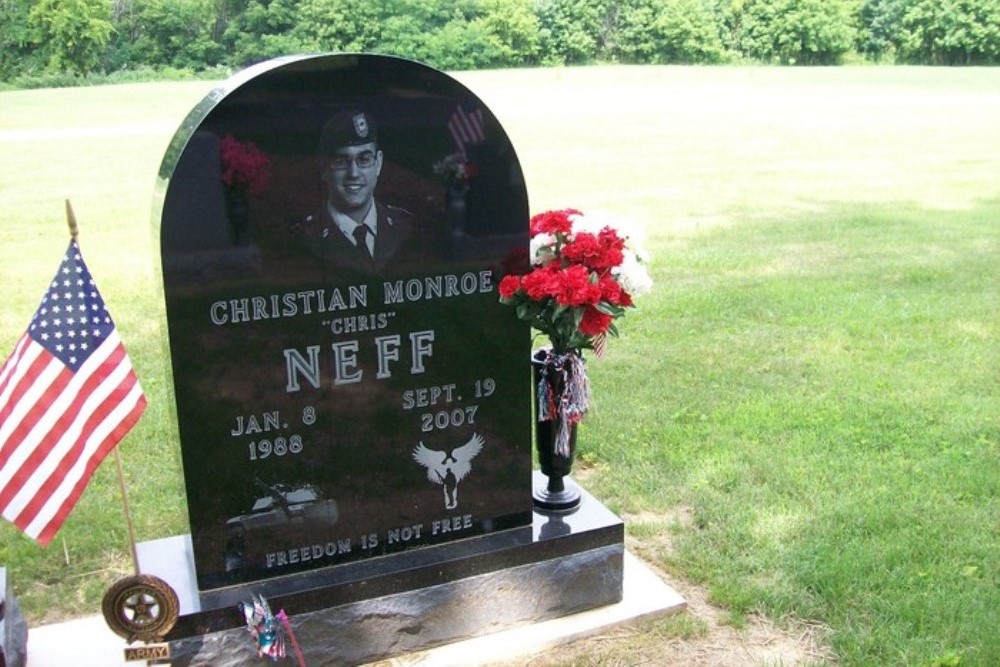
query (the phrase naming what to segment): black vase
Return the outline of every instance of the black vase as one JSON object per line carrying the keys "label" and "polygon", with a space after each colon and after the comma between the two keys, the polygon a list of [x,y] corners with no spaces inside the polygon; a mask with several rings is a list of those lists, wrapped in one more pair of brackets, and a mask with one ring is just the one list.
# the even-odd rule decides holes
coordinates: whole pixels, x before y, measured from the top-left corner
{"label": "black vase", "polygon": [[446,201],[447,205],[447,217],[450,230],[452,234],[465,232],[467,223],[467,190],[456,187],[448,189]]}
{"label": "black vase", "polygon": [[247,238],[249,225],[249,206],[247,194],[245,190],[241,188],[230,188],[226,190],[226,196],[225,200],[228,217],[233,231],[235,245],[243,245]]}
{"label": "black vase", "polygon": [[[544,485],[536,485],[533,489],[533,502],[535,507],[546,511],[567,512],[575,510],[580,504],[582,496],[580,488],[568,477],[571,471],[576,449],[577,423],[565,423],[555,414],[552,419],[544,419],[540,410],[535,423],[535,442],[541,471],[547,480]],[[567,368],[557,360],[560,355],[554,355],[548,350],[539,350],[534,353],[531,359],[534,375],[535,398],[537,407],[540,384],[544,381],[548,384],[543,390],[551,393],[550,400],[557,406],[561,400],[568,384],[565,380]],[[564,447],[557,447],[557,442],[560,438],[560,429],[568,429],[568,433],[562,435]]]}

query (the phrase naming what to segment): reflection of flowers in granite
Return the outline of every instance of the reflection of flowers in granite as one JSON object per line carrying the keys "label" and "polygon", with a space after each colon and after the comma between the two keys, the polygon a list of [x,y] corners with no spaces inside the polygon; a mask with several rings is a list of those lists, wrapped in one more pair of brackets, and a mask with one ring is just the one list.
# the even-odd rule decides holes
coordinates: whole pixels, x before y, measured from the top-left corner
{"label": "reflection of flowers in granite", "polygon": [[259,196],[266,190],[271,177],[269,157],[253,143],[248,141],[242,142],[238,140],[231,134],[227,134],[221,139],[220,150],[222,173],[222,181],[228,190],[241,191],[251,196]]}
{"label": "reflection of flowers in granite", "polygon": [[226,134],[220,142],[220,154],[222,173],[222,181],[225,186],[226,208],[235,236],[236,244],[242,244],[246,240],[249,226],[249,216],[248,197],[260,196],[266,189],[270,181],[271,174],[269,157],[250,141],[242,142],[238,140],[231,134]]}
{"label": "reflection of flowers in granite", "polygon": [[450,192],[467,192],[471,182],[477,175],[478,169],[475,163],[469,162],[459,152],[447,156],[433,165],[434,173],[442,177]]}

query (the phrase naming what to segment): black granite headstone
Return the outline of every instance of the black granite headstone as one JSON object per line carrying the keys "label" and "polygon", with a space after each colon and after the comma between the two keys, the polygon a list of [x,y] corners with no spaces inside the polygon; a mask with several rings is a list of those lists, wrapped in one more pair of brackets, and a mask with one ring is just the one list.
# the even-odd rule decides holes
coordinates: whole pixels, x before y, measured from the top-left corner
{"label": "black granite headstone", "polygon": [[0,566],[0,667],[23,667],[27,661],[28,626],[21,613],[20,608],[14,595],[9,591],[5,568]]}
{"label": "black granite headstone", "polygon": [[526,259],[528,207],[520,166],[506,134],[484,103],[453,78],[412,61],[378,56],[337,55],[284,59],[253,68],[197,106],[174,138],[161,169],[161,256],[176,404],[198,588],[208,590],[531,525],[530,332],[496,297],[503,270]]}

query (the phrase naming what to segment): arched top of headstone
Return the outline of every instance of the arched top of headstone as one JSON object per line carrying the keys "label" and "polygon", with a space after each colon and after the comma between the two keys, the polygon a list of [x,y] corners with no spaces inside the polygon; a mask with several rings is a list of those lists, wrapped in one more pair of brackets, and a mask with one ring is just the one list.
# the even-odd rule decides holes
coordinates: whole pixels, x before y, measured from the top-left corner
{"label": "arched top of headstone", "polygon": [[361,111],[373,127],[384,163],[375,184],[375,198],[396,210],[427,241],[432,234],[437,245],[449,244],[452,257],[489,253],[492,238],[526,233],[527,195],[517,155],[499,122],[482,100],[456,79],[423,64],[400,58],[371,55],[319,55],[281,58],[250,67],[211,91],[189,114],[173,138],[160,167],[158,187],[158,236],[168,287],[172,279],[198,282],[208,274],[237,275],[258,270],[276,236],[281,244],[293,229],[305,237],[334,235],[332,220],[317,222],[329,186],[319,154],[324,125],[339,114]]}

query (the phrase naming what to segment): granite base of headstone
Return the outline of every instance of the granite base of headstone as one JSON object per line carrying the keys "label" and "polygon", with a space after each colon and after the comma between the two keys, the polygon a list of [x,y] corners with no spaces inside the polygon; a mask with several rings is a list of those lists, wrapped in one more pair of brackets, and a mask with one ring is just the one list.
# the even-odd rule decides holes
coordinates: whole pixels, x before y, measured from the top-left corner
{"label": "granite base of headstone", "polygon": [[28,628],[16,599],[8,587],[6,572],[5,568],[0,567],[0,667],[22,667],[27,661]]}
{"label": "granite base of headstone", "polygon": [[585,491],[583,504],[573,514],[534,513],[532,526],[489,534],[476,539],[426,547],[351,564],[201,593],[196,589],[190,537],[182,536],[139,544],[139,558],[142,571],[162,578],[176,588],[182,615],[166,639],[171,648],[172,665],[245,666],[256,659],[256,650],[238,605],[256,595],[264,595],[274,613],[284,609],[306,662],[310,667],[363,664],[618,603],[623,595],[624,528],[621,520]]}

